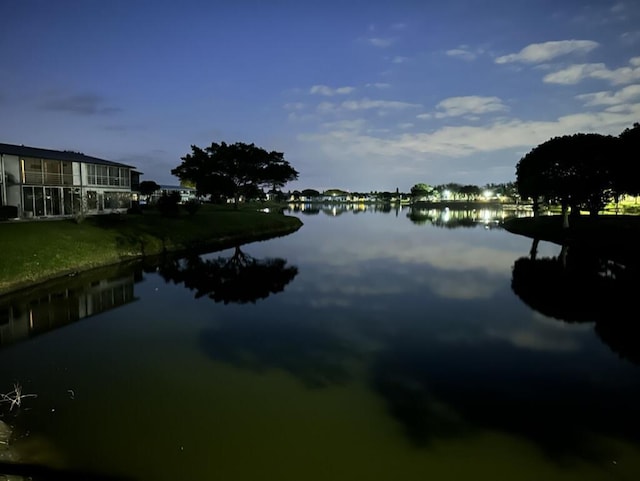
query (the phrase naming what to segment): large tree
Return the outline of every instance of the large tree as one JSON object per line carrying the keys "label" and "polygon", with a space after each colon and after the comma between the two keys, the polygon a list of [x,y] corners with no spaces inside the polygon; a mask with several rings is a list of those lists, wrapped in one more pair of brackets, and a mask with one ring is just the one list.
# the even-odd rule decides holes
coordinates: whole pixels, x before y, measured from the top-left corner
{"label": "large tree", "polygon": [[204,149],[194,145],[191,146],[192,152],[182,157],[182,163],[170,172],[182,181],[193,182],[199,195],[210,195],[214,197],[222,196],[234,199],[234,203],[237,209],[239,198],[247,192],[255,192],[255,189],[267,186],[274,188],[283,186],[288,182],[298,178],[298,173],[284,158],[283,153],[274,151],[269,152],[252,144],[237,142],[233,144],[214,143]]}
{"label": "large tree", "polygon": [[418,183],[411,187],[410,193],[413,199],[419,200],[423,198],[425,199],[433,193],[434,189],[429,185],[425,183]]}
{"label": "large tree", "polygon": [[563,208],[564,224],[568,228],[568,210],[570,206],[573,213],[579,214],[580,207],[588,209],[592,215],[596,215],[613,196],[613,168],[617,153],[618,142],[615,137],[596,134],[584,134],[583,133],[553,138],[535,147],[519,161],[516,167],[516,183],[519,194],[523,197],[533,199],[536,212],[539,201],[559,202]]}
{"label": "large tree", "polygon": [[620,143],[619,161],[616,165],[615,175],[616,197],[616,201],[619,194],[640,195],[640,123],[635,122],[632,128],[626,128],[619,136]]}

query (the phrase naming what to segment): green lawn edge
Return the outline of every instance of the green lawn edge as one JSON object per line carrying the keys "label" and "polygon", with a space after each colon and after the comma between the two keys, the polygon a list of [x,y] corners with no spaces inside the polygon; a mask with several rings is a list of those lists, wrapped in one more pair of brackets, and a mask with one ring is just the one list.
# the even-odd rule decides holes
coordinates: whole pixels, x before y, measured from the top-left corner
{"label": "green lawn edge", "polygon": [[72,273],[83,271],[136,259],[155,256],[167,252],[177,253],[195,250],[202,252],[210,252],[245,243],[286,235],[297,231],[303,224],[297,217],[274,213],[261,212],[250,208],[236,210],[232,208],[208,205],[203,205],[199,211],[192,215],[181,212],[178,216],[164,217],[153,211],[142,214],[112,215],[89,217],[79,223],[72,219],[10,222],[0,224],[0,295]]}

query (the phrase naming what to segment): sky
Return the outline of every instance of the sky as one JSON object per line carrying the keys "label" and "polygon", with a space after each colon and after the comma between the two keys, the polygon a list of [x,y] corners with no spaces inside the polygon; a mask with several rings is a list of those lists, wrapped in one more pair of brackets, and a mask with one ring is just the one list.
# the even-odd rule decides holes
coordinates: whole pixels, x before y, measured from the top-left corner
{"label": "sky", "polygon": [[636,0],[449,0],[339,1],[273,0],[181,1],[1,0],[0,11],[0,142],[78,152],[135,166],[143,174],[141,179],[176,185],[180,181],[169,173],[194,146],[241,142],[280,152],[299,173],[299,178],[282,190],[339,188],[351,191],[408,191],[415,183],[484,185],[514,181],[517,161],[535,146],[555,136],[591,132],[616,135],[640,120],[640,3]]}

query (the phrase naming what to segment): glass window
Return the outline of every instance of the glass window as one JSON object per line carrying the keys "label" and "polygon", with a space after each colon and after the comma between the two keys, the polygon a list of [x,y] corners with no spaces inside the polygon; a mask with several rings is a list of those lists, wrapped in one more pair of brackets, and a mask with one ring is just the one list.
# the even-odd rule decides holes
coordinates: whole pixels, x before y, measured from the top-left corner
{"label": "glass window", "polygon": [[45,216],[45,201],[43,189],[42,187],[34,187],[35,207],[35,216]]}
{"label": "glass window", "polygon": [[22,177],[23,183],[28,184],[43,184],[43,172],[42,163],[41,159],[25,158],[21,160],[21,166],[23,170]]}
{"label": "glass window", "polygon": [[97,201],[97,192],[95,191],[87,191],[87,209],[90,210],[97,210],[98,206]]}
{"label": "glass window", "polygon": [[23,187],[23,211],[26,213],[30,213],[32,216],[34,212],[34,200],[33,187]]}
{"label": "glass window", "polygon": [[65,215],[69,215],[73,214],[73,203],[72,190],[69,188],[64,188],[63,191],[63,212]]}
{"label": "glass window", "polygon": [[73,185],[73,166],[71,162],[62,162],[62,183],[65,185]]}
{"label": "glass window", "polygon": [[44,173],[44,183],[48,185],[61,185],[62,181],[61,162],[56,160],[50,160],[46,159],[43,161]]}

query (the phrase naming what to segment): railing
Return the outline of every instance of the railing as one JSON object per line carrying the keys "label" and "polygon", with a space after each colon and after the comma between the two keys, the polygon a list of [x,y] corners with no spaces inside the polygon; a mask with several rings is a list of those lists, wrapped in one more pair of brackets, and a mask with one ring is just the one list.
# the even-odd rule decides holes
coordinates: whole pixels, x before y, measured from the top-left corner
{"label": "railing", "polygon": [[25,170],[23,174],[23,184],[50,185],[73,185],[73,174],[45,173],[39,171],[29,171]]}

